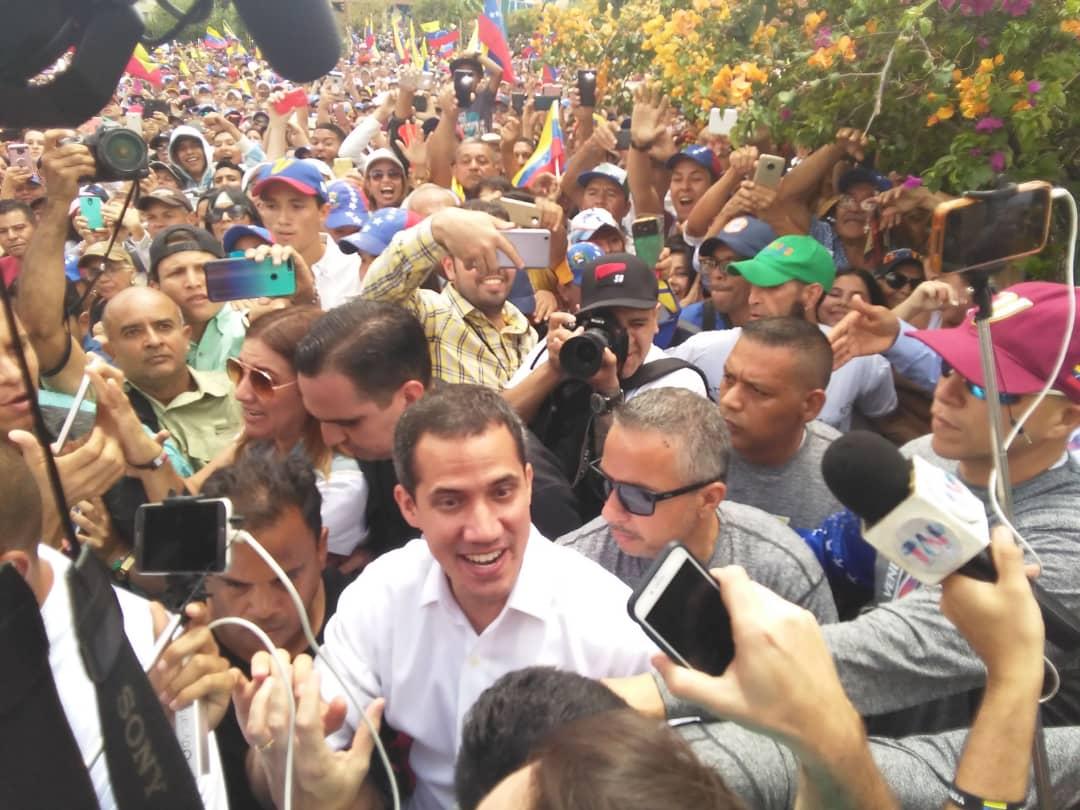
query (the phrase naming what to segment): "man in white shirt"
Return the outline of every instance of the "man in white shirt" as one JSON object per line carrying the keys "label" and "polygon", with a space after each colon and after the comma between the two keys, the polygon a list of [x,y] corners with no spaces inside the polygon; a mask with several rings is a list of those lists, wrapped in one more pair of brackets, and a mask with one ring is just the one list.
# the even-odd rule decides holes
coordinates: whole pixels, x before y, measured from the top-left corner
{"label": "man in white shirt", "polygon": [[[309,721],[298,733],[295,806],[358,807],[375,798],[368,773],[371,742],[361,724],[360,711],[378,717],[382,697],[389,723],[414,739],[409,761],[418,781],[409,806],[421,810],[453,807],[453,768],[465,714],[480,693],[503,674],[533,664],[556,666],[597,678],[645,671],[653,647],[625,612],[629,589],[597,565],[573,551],[551,544],[529,525],[532,468],[525,461],[522,424],[496,391],[478,385],[450,385],[433,391],[403,413],[395,432],[395,465],[400,483],[394,492],[404,517],[425,536],[379,558],[345,591],[326,629],[325,651],[346,680],[348,693],[326,673],[321,658],[313,668],[303,655],[291,665],[299,717]],[[257,653],[252,662],[253,686],[237,696],[238,716],[254,752],[252,775],[266,785],[280,808],[287,738],[282,690],[265,653]],[[326,717],[321,719],[315,687],[320,673],[322,698],[330,705]],[[324,722],[331,735],[323,741]]]}

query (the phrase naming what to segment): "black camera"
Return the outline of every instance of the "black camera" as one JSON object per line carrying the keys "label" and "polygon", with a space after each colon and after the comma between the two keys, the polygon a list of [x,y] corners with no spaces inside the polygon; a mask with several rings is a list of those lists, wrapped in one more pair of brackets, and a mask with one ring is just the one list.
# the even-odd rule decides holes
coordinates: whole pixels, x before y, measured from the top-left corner
{"label": "black camera", "polygon": [[72,139],[64,139],[59,143],[81,142],[88,148],[96,164],[95,176],[79,179],[86,182],[103,182],[137,180],[149,176],[149,150],[141,135],[133,130],[118,126],[103,125],[90,135]]}
{"label": "black camera", "polygon": [[600,310],[590,313],[577,326],[584,326],[584,332],[567,340],[560,351],[559,359],[562,369],[572,377],[580,379],[589,379],[599,371],[602,365],[604,349],[610,349],[616,357],[617,364],[620,368],[627,356],[629,347],[629,335],[612,313]]}

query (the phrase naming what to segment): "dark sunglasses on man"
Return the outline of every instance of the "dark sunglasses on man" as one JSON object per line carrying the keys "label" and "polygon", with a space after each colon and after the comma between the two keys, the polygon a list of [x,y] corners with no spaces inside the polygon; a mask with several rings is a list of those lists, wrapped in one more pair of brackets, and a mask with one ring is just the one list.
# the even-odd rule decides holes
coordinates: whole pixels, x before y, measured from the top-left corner
{"label": "dark sunglasses on man", "polygon": [[227,216],[231,221],[235,221],[245,216],[251,217],[252,213],[248,208],[242,205],[235,205],[221,208],[215,207],[209,208],[206,215],[209,222],[214,223],[220,222]]}
{"label": "dark sunglasses on man", "polygon": [[654,492],[642,486],[613,480],[602,471],[598,460],[590,466],[602,478],[604,499],[606,500],[614,489],[622,507],[631,514],[643,517],[648,517],[654,514],[657,503],[695,491],[719,480],[714,478],[664,492]]}

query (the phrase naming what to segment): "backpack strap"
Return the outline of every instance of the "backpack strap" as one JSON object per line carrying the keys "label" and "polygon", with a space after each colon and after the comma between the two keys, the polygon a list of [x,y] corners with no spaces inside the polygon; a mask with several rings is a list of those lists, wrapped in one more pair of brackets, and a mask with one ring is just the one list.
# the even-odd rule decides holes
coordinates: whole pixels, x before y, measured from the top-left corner
{"label": "backpack strap", "polygon": [[656,381],[680,369],[691,369],[700,376],[707,393],[709,389],[709,382],[703,371],[694,364],[677,357],[667,357],[642,365],[634,374],[622,380],[622,387],[624,391],[634,390],[648,384]]}
{"label": "backpack strap", "polygon": [[710,331],[716,329],[716,309],[710,296],[703,301],[702,314],[702,318],[701,331]]}

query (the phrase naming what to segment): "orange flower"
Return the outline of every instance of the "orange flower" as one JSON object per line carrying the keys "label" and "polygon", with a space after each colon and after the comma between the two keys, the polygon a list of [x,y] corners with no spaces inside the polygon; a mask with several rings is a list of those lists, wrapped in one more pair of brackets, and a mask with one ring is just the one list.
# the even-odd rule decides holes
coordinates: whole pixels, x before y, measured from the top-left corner
{"label": "orange flower", "polygon": [[995,64],[993,59],[987,58],[982,58],[976,72],[978,74],[987,74],[992,72]]}
{"label": "orange flower", "polygon": [[927,93],[926,98],[930,102],[936,101],[940,96],[936,93],[931,91]]}
{"label": "orange flower", "polygon": [[999,66],[1003,63],[1005,58],[1002,53],[998,53],[994,58],[993,62],[995,66]]}
{"label": "orange flower", "polygon": [[1019,112],[1030,109],[1031,107],[1030,101],[1027,99],[1021,99],[1014,104],[1011,108],[1011,112]]}
{"label": "orange flower", "polygon": [[946,120],[953,117],[955,110],[951,104],[948,104],[939,108],[934,115],[940,120]]}
{"label": "orange flower", "polygon": [[927,118],[926,127],[932,127],[938,124],[940,120],[937,115],[932,115]]}
{"label": "orange flower", "polygon": [[958,82],[962,79],[963,75],[962,71],[957,68],[952,71],[951,77],[954,82]]}
{"label": "orange flower", "polygon": [[1024,71],[1018,70],[1014,70],[1009,74],[1009,78],[1012,83],[1018,84],[1024,80],[1025,75]]}
{"label": "orange flower", "polygon": [[816,30],[827,17],[827,12],[823,10],[820,12],[811,12],[804,16],[803,30],[806,37],[811,38]]}
{"label": "orange flower", "polygon": [[871,19],[866,22],[865,26],[867,33],[873,34],[877,32],[878,28],[878,24],[876,19]]}
{"label": "orange flower", "polygon": [[857,58],[853,42],[849,35],[842,35],[836,44],[837,53],[840,53],[845,61],[853,61]]}
{"label": "orange flower", "polygon": [[834,59],[834,48],[831,47],[827,48],[819,48],[808,59],[808,64],[815,67],[818,67],[824,70],[832,66]]}
{"label": "orange flower", "polygon": [[1060,23],[1060,29],[1062,32],[1070,34],[1080,39],[1080,19],[1073,19],[1069,20],[1065,20]]}

